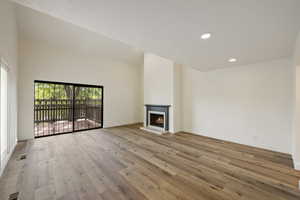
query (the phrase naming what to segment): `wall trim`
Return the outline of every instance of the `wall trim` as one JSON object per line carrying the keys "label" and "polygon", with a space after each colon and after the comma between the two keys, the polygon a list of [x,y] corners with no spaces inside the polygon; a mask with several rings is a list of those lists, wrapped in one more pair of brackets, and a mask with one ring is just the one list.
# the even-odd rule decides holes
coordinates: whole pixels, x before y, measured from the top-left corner
{"label": "wall trim", "polygon": [[117,125],[109,126],[102,128],[104,129],[115,128],[120,127],[135,126],[143,126],[143,122],[132,122],[134,123],[129,123]]}
{"label": "wall trim", "polygon": [[300,172],[300,162],[297,162],[293,160],[294,164],[294,169],[299,170]]}
{"label": "wall trim", "polygon": [[12,155],[15,150],[17,144],[16,142],[13,146],[13,147],[9,153],[4,159],[3,165],[1,165],[0,174],[0,178],[2,176],[5,169],[8,163],[8,162],[10,159]]}

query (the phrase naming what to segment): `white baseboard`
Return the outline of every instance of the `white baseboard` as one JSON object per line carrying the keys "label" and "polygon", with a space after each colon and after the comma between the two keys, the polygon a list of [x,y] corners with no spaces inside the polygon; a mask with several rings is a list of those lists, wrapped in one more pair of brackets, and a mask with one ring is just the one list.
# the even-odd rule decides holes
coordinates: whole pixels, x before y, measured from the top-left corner
{"label": "white baseboard", "polygon": [[4,164],[1,165],[0,172],[0,177],[1,177],[9,160],[11,158],[12,154],[14,151],[17,144],[16,142],[13,147],[9,153],[8,154],[4,153],[7,155],[3,160],[3,161],[0,162]]}
{"label": "white baseboard", "polygon": [[294,161],[294,167],[296,170],[300,170],[300,162],[298,162]]}
{"label": "white baseboard", "polygon": [[[299,170],[300,172],[300,162],[296,161],[294,160],[296,159],[293,159],[294,167],[295,170]],[[300,179],[298,185],[299,191],[300,189]]]}
{"label": "white baseboard", "polygon": [[104,128],[111,128],[123,126],[133,125],[137,124],[141,124],[143,123],[139,121],[129,122],[116,122],[106,121],[103,127]]}

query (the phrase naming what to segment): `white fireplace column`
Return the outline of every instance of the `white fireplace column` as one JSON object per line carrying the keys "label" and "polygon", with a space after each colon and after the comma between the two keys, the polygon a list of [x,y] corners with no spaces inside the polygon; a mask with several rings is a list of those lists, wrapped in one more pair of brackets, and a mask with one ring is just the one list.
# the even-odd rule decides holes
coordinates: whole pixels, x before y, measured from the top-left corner
{"label": "white fireplace column", "polygon": [[[169,132],[173,133],[177,132],[181,130],[181,118],[180,120],[181,112],[181,89],[180,85],[181,77],[181,66],[168,59],[149,53],[145,53],[144,56],[144,104],[165,105],[170,105],[169,112]],[[147,114],[145,109],[144,116],[144,125],[146,125],[146,114]]]}

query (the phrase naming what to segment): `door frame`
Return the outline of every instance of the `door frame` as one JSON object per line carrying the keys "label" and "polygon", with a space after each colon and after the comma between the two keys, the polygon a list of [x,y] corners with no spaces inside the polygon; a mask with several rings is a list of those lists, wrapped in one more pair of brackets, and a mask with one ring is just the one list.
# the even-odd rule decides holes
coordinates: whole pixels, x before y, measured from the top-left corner
{"label": "door frame", "polygon": [[[38,80],[34,80],[34,86],[33,90],[34,90],[33,102],[35,102],[35,83],[40,83],[57,84],[72,85],[73,87],[73,88],[77,86],[78,87],[87,87],[96,88],[100,88],[102,92],[101,100],[101,120],[102,118],[101,126],[92,128],[77,130],[74,129],[74,117],[75,111],[74,113],[74,108],[75,100],[74,102],[75,97],[75,93],[73,91],[73,120],[72,131],[64,132],[55,134],[39,136],[35,136],[35,134],[34,133],[34,138],[37,138],[46,137],[59,135],[72,133],[77,132],[92,130],[99,129],[103,128],[104,120],[104,87],[101,85],[94,85],[88,84],[74,83],[66,82],[50,81]],[[33,119],[33,130],[35,126],[35,124]],[[33,115],[36,115],[35,114],[33,111]],[[33,116],[33,117],[34,120],[34,116]]]}

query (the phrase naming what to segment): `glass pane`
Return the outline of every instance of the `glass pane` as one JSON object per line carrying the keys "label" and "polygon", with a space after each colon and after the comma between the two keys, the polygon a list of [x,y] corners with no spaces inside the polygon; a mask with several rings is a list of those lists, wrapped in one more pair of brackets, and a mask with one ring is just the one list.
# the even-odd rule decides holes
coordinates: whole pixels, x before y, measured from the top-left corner
{"label": "glass pane", "polygon": [[47,83],[35,82],[35,90],[34,113],[34,125],[35,137],[44,136],[62,133],[71,132],[73,129],[73,115],[72,111],[73,103],[73,85],[51,83]]}
{"label": "glass pane", "polygon": [[91,87],[79,86],[75,86],[75,92],[74,123],[74,130],[83,130],[88,129],[97,128],[101,127],[102,116],[101,112],[102,104],[102,92],[101,88]]}

